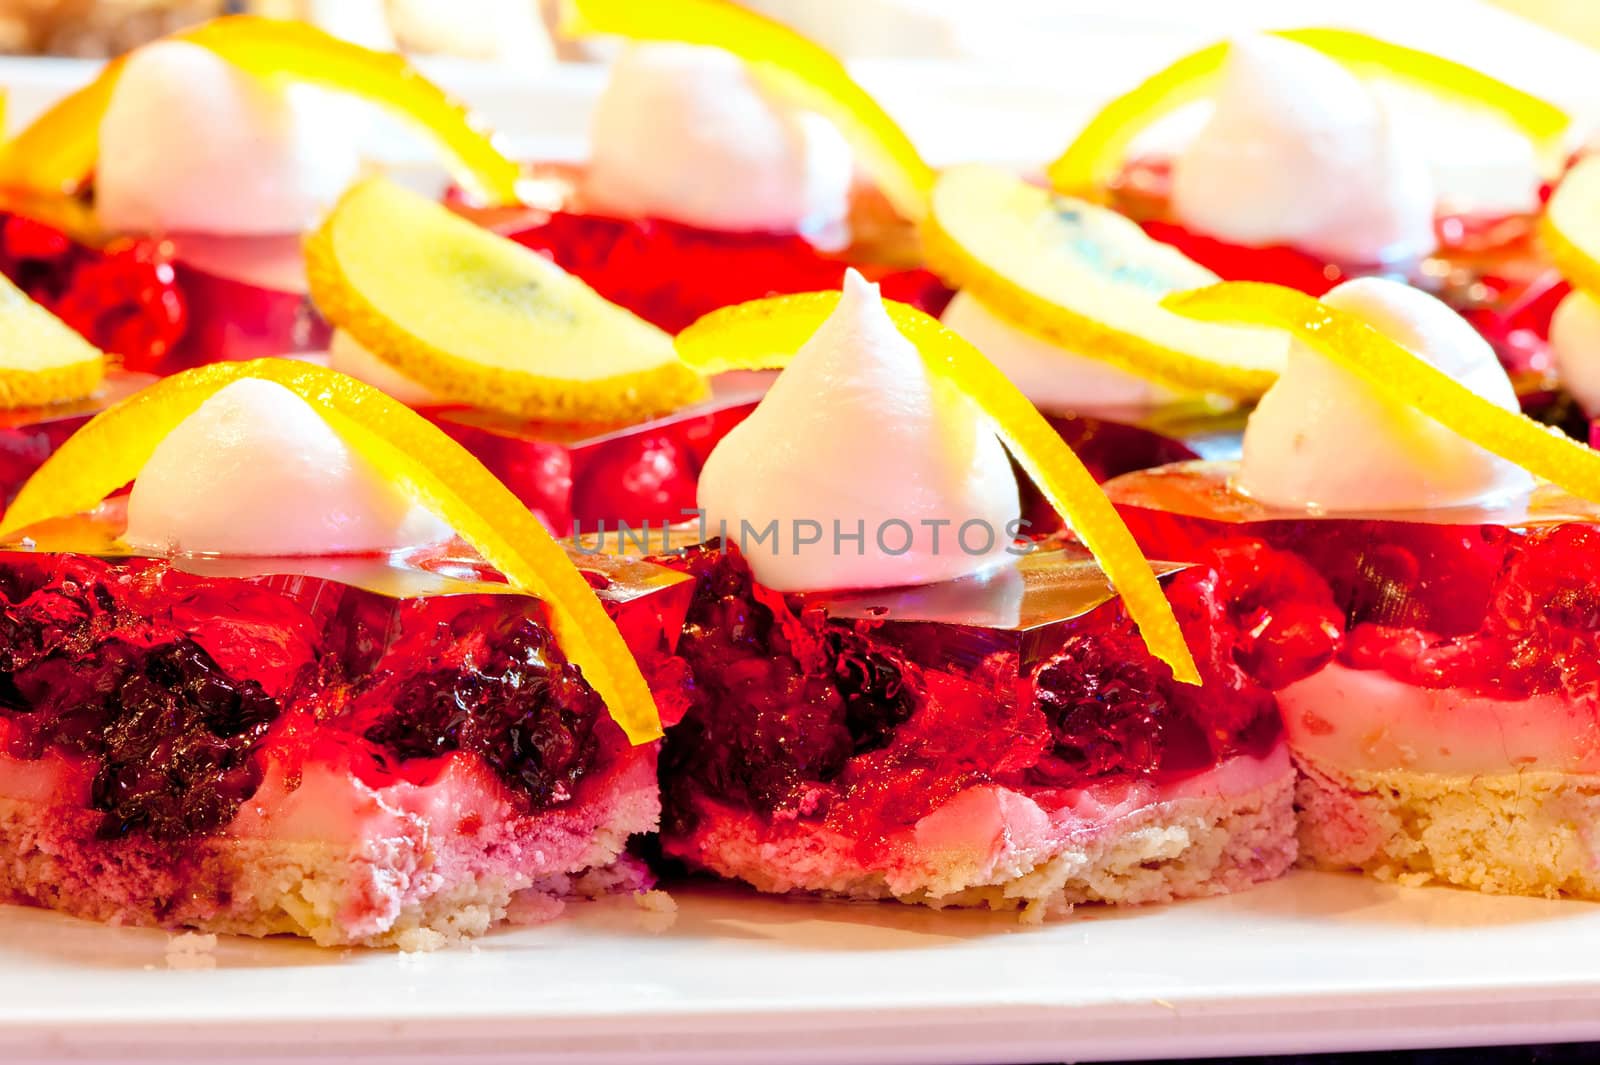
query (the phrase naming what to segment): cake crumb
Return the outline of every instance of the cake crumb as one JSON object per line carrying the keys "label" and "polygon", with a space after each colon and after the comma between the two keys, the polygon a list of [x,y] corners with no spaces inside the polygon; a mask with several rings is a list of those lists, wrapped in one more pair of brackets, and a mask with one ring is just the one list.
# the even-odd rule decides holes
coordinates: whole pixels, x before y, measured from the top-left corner
{"label": "cake crumb", "polygon": [[186,932],[169,937],[166,948],[165,963],[168,970],[210,970],[216,967],[215,951],[218,941],[217,935]]}
{"label": "cake crumb", "polygon": [[641,926],[644,931],[651,934],[663,934],[675,924],[678,914],[678,905],[671,895],[662,890],[651,890],[634,894],[634,900],[641,913]]}

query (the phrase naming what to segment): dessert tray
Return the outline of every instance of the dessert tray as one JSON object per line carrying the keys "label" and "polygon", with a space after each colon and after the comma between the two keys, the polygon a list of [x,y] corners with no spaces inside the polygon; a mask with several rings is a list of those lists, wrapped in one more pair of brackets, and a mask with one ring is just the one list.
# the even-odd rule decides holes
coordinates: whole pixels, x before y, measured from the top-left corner
{"label": "dessert tray", "polygon": [[[709,879],[676,880],[661,884],[666,893],[608,894],[562,879],[557,895],[598,894],[597,900],[573,902],[560,921],[491,930],[475,940],[438,936],[444,948],[422,953],[318,945],[281,936],[251,938],[124,927],[122,910],[109,912],[111,926],[42,909],[0,906],[0,1061],[17,1065],[63,1061],[718,1063],[717,1062],[988,1063],[1050,1060],[1115,1060],[1600,1040],[1600,968],[1591,945],[1600,944],[1600,905],[1591,902],[1496,896],[1444,887],[1423,887],[1342,873],[1299,871],[1237,893],[1166,905],[1079,908],[1069,919],[1039,920],[1050,915],[1038,895],[1008,893],[1001,901],[1034,903],[1020,917],[1017,913],[763,895]],[[1232,23],[1192,26],[1170,21],[1160,32],[1137,28],[1135,17],[1079,17],[1059,27],[1069,60],[1041,49],[1041,60],[1010,67],[976,58],[955,63],[885,60],[862,65],[859,75],[938,166],[977,160],[1017,168],[1037,166],[1039,145],[1060,142],[1105,99],[1096,87],[1125,81],[1125,69],[1150,67],[1194,45],[1196,40],[1243,27]],[[1521,79],[1584,120],[1600,115],[1600,101],[1586,96],[1593,56],[1505,16],[1467,5],[1420,3],[1382,22],[1386,32]],[[600,88],[600,72],[566,67],[533,76],[501,77],[467,67],[429,66],[427,71],[503,130],[514,155],[559,167],[584,156],[587,115]],[[362,288],[355,266],[372,266],[348,251],[362,217],[411,218],[413,234],[448,245],[453,239],[491,265],[521,262],[494,248],[499,241],[398,186],[368,185],[346,198],[340,217],[353,229],[341,230],[333,221],[315,233],[308,251],[323,296]],[[255,386],[274,379],[304,400],[318,397],[329,421],[320,428],[337,438],[330,425],[356,424],[369,460],[395,462],[411,433],[439,431],[399,405],[374,408],[376,393],[321,388],[334,375],[318,364],[280,362],[256,372]],[[1018,580],[1017,601],[1005,600],[1007,621],[980,623],[935,594],[925,617],[915,613],[923,592],[947,590],[942,578],[897,583],[920,585],[893,602],[894,619],[881,624],[901,628],[897,638],[926,650],[932,641],[920,644],[915,624],[945,620],[962,630],[1027,632],[1031,649],[1044,645],[1043,625],[1023,608],[1025,591],[1046,596],[1061,589],[1042,577],[1026,587]],[[803,618],[799,608],[773,589],[784,587],[750,578],[718,585],[716,608],[738,627],[744,641],[742,610],[758,602],[770,620],[773,610],[793,609],[795,631],[826,613],[829,620],[883,618],[892,612],[880,595],[854,613],[849,599],[809,601],[811,608]],[[0,60],[0,85],[7,86],[11,123],[24,123],[91,75],[88,67],[69,62],[24,63]],[[553,631],[563,640],[586,624],[606,620],[587,598],[592,588],[611,618],[631,601],[624,593],[633,590],[623,572],[583,571],[578,585],[590,614],[567,616],[562,594],[540,594],[554,612],[526,623],[550,642],[540,653],[565,652]],[[498,567],[518,590],[540,587],[561,592],[558,582],[542,585],[542,570],[522,542],[489,538],[471,541],[478,554],[425,561],[442,573],[482,576]],[[708,376],[720,370],[765,371],[779,367],[717,362],[724,349],[739,350],[741,325],[764,318],[708,315],[716,321],[692,334],[699,347],[680,339],[673,368],[703,385],[699,376],[689,375],[689,366]],[[153,816],[141,805],[140,780],[115,784],[128,791],[119,821],[107,818],[81,846],[88,858],[74,875],[126,879],[134,896],[143,882],[117,858],[98,860],[100,843],[142,827]],[[1156,580],[1174,576],[1167,586],[1186,586],[1193,592],[1200,571],[1182,575],[1177,565],[1152,575],[1137,552],[1133,555],[1147,610],[1152,597],[1163,613],[1135,617],[1150,653],[1171,667],[1169,678],[1179,678],[1180,660],[1164,655],[1146,623],[1149,617],[1170,621],[1166,651],[1174,638],[1186,667],[1198,681],[1183,633]],[[994,804],[995,853],[1019,845],[1012,834],[1026,835],[1024,820],[1012,820],[1009,793],[997,785],[961,815],[917,838],[932,854],[958,855],[962,817],[983,821],[983,800]],[[414,150],[400,126],[376,119],[362,128],[364,154],[382,158],[404,177],[424,181],[422,155]],[[1193,740],[1222,767],[1224,743],[1227,759],[1243,763],[1251,749],[1252,722],[1248,715],[1224,729],[1214,718],[1191,730]],[[1497,174],[1477,171],[1466,154],[1435,153],[1432,161],[1442,185],[1493,202]],[[660,667],[650,656],[658,634],[638,619],[650,620],[648,603],[640,607],[632,627],[617,621],[616,647],[631,653],[627,676],[648,683],[642,669]],[[301,915],[290,926],[241,920],[237,926],[258,932],[296,930],[327,943],[406,942],[403,928],[388,940],[371,931],[332,929]],[[1004,438],[1046,496],[1052,519],[1058,512],[1081,531],[1089,523],[1059,504],[1058,469],[1036,461],[1031,440],[1019,452],[1015,437]],[[201,909],[234,903],[229,884],[187,880],[161,903]],[[572,498],[544,510],[526,498],[518,500],[496,484],[510,502],[516,520],[535,526],[530,509],[559,532],[579,523]],[[882,701],[887,713],[901,706],[901,674],[884,679],[862,662],[850,660],[862,672],[851,692]],[[956,349],[950,357],[957,369],[968,371],[975,397],[996,423],[1004,423],[1008,391],[980,390],[987,381]],[[892,328],[876,289],[852,271],[844,282],[844,296],[827,306],[861,313],[864,299],[876,306],[885,328]],[[897,868],[851,884],[913,901],[953,899],[957,892],[895,887]],[[429,812],[475,840],[482,826],[477,808],[453,800]],[[1249,879],[1265,879],[1289,864],[1286,848],[1270,871],[1271,848],[1259,844],[1240,852],[1256,854],[1256,867],[1234,870],[1244,880],[1218,882],[1242,888]],[[1480,154],[1492,152],[1492,143],[1440,123],[1422,120],[1417,127],[1442,144],[1472,145]],[[999,672],[979,672],[972,661],[963,666],[938,658],[936,664],[922,663],[930,675],[937,670],[969,673],[937,682],[987,684],[997,689]],[[558,440],[560,456],[570,464],[585,449],[600,449],[611,439],[604,430],[582,431]],[[646,725],[620,716],[605,724],[612,746],[621,746],[616,725],[641,745],[659,729],[654,707]],[[765,813],[775,835],[755,837],[756,845],[746,848],[775,867],[782,864],[772,855],[783,849],[781,818]],[[1098,592],[1118,581],[1105,562],[1105,581],[1095,572],[1093,602],[1061,613],[1073,622],[1104,606],[1109,600]],[[722,792],[678,795],[678,814],[716,811]],[[181,500],[186,459],[174,466],[170,457],[185,446],[173,442],[166,469],[152,456],[148,468],[163,472]],[[621,845],[636,828],[619,822],[611,850],[593,864],[574,863],[584,876],[617,859]],[[301,727],[316,735],[325,725],[332,731],[344,710],[307,710]],[[391,437],[357,417],[364,403],[367,411],[389,409],[392,422],[404,416]],[[693,863],[696,859],[674,847],[674,834],[694,836],[695,820],[682,821],[663,835],[664,853]],[[494,418],[450,426],[452,440],[493,435]],[[1261,5],[1261,16],[1248,22],[1293,21],[1305,5]],[[1142,850],[1117,871],[1132,881],[1161,864]],[[739,578],[737,565],[667,574],[656,591],[705,572]],[[1376,24],[1384,5],[1354,3],[1346,19],[1354,25]],[[397,753],[393,738],[360,732],[360,740],[383,747],[398,764],[427,753]],[[419,464],[426,490],[451,471],[447,460]],[[192,824],[166,828],[167,853],[180,853]],[[1115,807],[1111,791],[1082,790],[1088,818],[1100,802]],[[801,317],[816,303],[804,299],[762,312],[780,320],[786,310]],[[965,191],[980,202],[995,180],[978,174]],[[34,889],[69,893],[59,881],[33,871]],[[684,611],[693,609],[687,590],[677,600],[679,613],[666,629],[683,630]],[[570,782],[541,781],[561,802],[571,799]],[[1057,558],[1037,565],[1049,575],[1083,562]],[[1106,607],[1099,625],[1132,625],[1116,608]],[[637,863],[626,855],[612,868],[621,885]],[[46,518],[67,518],[66,512],[39,511],[40,523],[18,522],[18,527],[38,531]],[[284,587],[318,575],[274,570]],[[517,859],[542,862],[546,856],[530,843],[527,854],[508,846]],[[86,549],[77,541],[59,551],[98,556],[99,540]],[[239,815],[238,805],[208,812],[219,824]],[[293,767],[287,793],[299,792],[304,764]],[[469,591],[493,599],[503,589],[475,583]],[[179,582],[229,575],[183,570]],[[129,545],[136,542],[128,512],[118,512]],[[388,714],[401,705],[397,698],[369,700]],[[834,646],[828,669],[841,669],[847,653]],[[68,460],[51,465],[51,473],[71,467],[78,452],[58,452]],[[1067,902],[1066,871],[1049,886]],[[1191,317],[1204,320],[1205,300],[1187,302]],[[27,539],[27,549],[51,553],[46,539]],[[128,477],[105,475],[114,486],[146,473],[134,467]],[[1217,661],[1233,662],[1234,644],[1213,653]],[[1108,502],[1095,495],[1117,528],[1126,531]],[[223,382],[225,370],[184,379]],[[587,667],[604,659],[591,656],[586,662],[573,650],[571,664]],[[109,613],[117,605],[108,592],[95,600]],[[697,624],[714,635],[720,612]],[[371,786],[401,789],[405,783],[386,777]],[[418,848],[434,848],[438,840],[422,832]],[[389,551],[393,546],[349,547],[350,552]],[[818,789],[804,801],[824,804],[831,800]],[[991,449],[1004,471],[1010,470],[997,442]],[[1163,4],[1134,5],[1158,18]],[[1212,304],[1213,321],[1236,321]],[[13,510],[43,507],[33,495]],[[986,604],[1002,583],[980,588]],[[32,848],[54,860],[49,840]],[[1131,656],[1105,658],[1119,667],[1135,661]],[[923,313],[897,302],[897,316]],[[635,693],[618,682],[605,695]],[[981,657],[984,670],[998,670],[986,651]],[[388,594],[355,584],[374,600]],[[745,396],[716,396],[712,402],[744,401]],[[1046,443],[1071,456],[1052,433]],[[1124,592],[1129,615],[1137,615],[1133,597]],[[197,405],[222,391],[190,396]],[[561,272],[548,264],[537,282]],[[1041,41],[1057,24],[1041,21]],[[1288,789],[1278,795],[1284,812],[1289,810]],[[200,816],[187,806],[170,817]],[[469,507],[454,512],[475,520],[479,515]],[[172,438],[151,438],[151,447],[166,446]],[[1253,640],[1268,631],[1266,622],[1249,634]],[[288,302],[299,308],[304,301],[296,290]],[[848,582],[798,587],[856,587]],[[248,612],[234,604],[225,611],[244,617]],[[618,679],[605,670],[590,671],[615,683]],[[919,814],[918,832],[934,821]],[[1017,739],[1002,724],[993,733]],[[338,909],[342,921],[349,903],[324,907]],[[719,763],[706,770],[708,776],[727,768]],[[741,781],[751,792],[743,797],[755,798],[756,785]],[[1091,673],[1095,684],[1113,673]],[[568,660],[557,655],[555,667],[567,668]],[[1007,114],[1008,122],[996,124],[994,114]],[[940,229],[952,247],[962,243]],[[1483,53],[1483,42],[1492,42],[1497,50]],[[874,754],[880,748],[862,743],[862,750]],[[477,802],[478,789],[461,792]],[[273,553],[246,549],[246,557]],[[574,423],[585,427],[592,410]],[[578,565],[564,579],[576,582]],[[1249,4],[1236,5],[1241,20]],[[1490,411],[1510,421],[1510,411]],[[782,644],[782,654],[802,654]],[[116,551],[104,565],[116,567]],[[513,745],[521,756],[521,732]],[[317,758],[333,758],[318,746]],[[468,537],[460,522],[448,523]],[[1021,655],[1011,651],[1012,670]],[[1288,764],[1280,753],[1279,764],[1286,773]],[[1081,480],[1092,489],[1087,469]],[[642,645],[623,642],[636,635]],[[12,871],[13,879],[24,879],[21,871]]]}

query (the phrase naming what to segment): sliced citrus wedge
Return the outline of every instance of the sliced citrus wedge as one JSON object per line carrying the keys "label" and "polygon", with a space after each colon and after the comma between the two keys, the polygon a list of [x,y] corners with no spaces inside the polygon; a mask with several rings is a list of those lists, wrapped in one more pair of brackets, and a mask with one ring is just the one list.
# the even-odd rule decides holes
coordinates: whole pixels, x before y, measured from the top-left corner
{"label": "sliced citrus wedge", "polygon": [[0,408],[11,409],[46,406],[91,396],[104,380],[105,355],[38,303],[34,302],[6,278],[0,276]]}
{"label": "sliced citrus wedge", "polygon": [[1591,156],[1576,164],[1562,179],[1548,202],[1541,224],[1541,236],[1558,269],[1576,287],[1593,296],[1600,297],[1600,157]]}
{"label": "sliced citrus wedge", "polygon": [[[1534,144],[1552,173],[1560,166],[1570,117],[1555,105],[1466,66],[1435,55],[1344,29],[1307,28],[1278,31],[1274,35],[1311,47],[1363,77],[1391,79],[1417,87],[1444,101],[1493,113],[1527,136]],[[1104,107],[1047,171],[1053,187],[1086,198],[1103,199],[1133,140],[1159,120],[1210,93],[1228,52],[1225,41],[1185,56]]]}
{"label": "sliced citrus wedge", "polygon": [[425,419],[371,387],[329,370],[294,360],[264,359],[210,365],[165,378],[97,416],[67,440],[25,485],[0,524],[0,537],[45,520],[84,512],[137,476],[158,443],[209,397],[233,381],[251,377],[277,382],[303,398],[348,442],[446,522],[512,583],[545,601],[562,647],[605,701],[610,713],[636,744],[661,735],[652,695],[625,643],[581,573],[527,509],[469,453]]}
{"label": "sliced citrus wedge", "polygon": [[1472,443],[1582,498],[1600,501],[1600,453],[1520,413],[1508,411],[1479,396],[1358,317],[1336,309],[1298,291],[1264,283],[1234,282],[1170,296],[1163,303],[1175,313],[1196,319],[1281,330],[1368,382],[1387,399],[1421,412]]}
{"label": "sliced citrus wedge", "polygon": [[[973,346],[921,310],[887,299],[884,303],[899,330],[916,346],[930,372],[968,397],[1056,510],[1065,518],[1102,567],[1141,632],[1149,651],[1170,667],[1176,680],[1199,685],[1200,677],[1169,602],[1127,527],[1087,469],[1026,397]],[[738,370],[781,369],[837,306],[840,293],[819,292],[759,300],[710,313],[679,335],[677,342],[684,360],[707,374]]]}
{"label": "sliced citrus wedge", "polygon": [[961,287],[1011,323],[1085,357],[1095,358],[1171,388],[1248,399],[1262,394],[1281,369],[1285,345],[1248,331],[1193,323],[1164,312],[1157,301],[1167,293],[1214,283],[1217,276],[1173,248],[1148,238],[1135,223],[1103,207],[1047,191],[992,167],[960,166],[943,172],[934,186],[930,211],[922,225],[924,252],[930,266],[948,282]]}
{"label": "sliced citrus wedge", "polygon": [[562,32],[569,36],[604,34],[648,41],[674,41],[718,47],[748,62],[757,72],[773,80],[795,102],[830,119],[852,145],[861,163],[901,215],[914,221],[923,217],[934,174],[903,130],[828,51],[780,23],[723,0],[565,0]]}
{"label": "sliced citrus wedge", "polygon": [[677,360],[670,335],[613,304],[539,254],[463,219],[444,207],[383,179],[369,179],[350,189],[305,245],[311,296],[326,317],[377,356],[445,399],[531,418],[588,421],[625,420],[671,410],[705,395],[704,379]]}
{"label": "sliced citrus wedge", "polygon": [[[344,41],[304,23],[240,15],[217,18],[173,36],[206,47],[250,74],[319,85],[372,102],[417,128],[433,142],[456,178],[473,193],[491,202],[514,202],[520,168],[500,152],[468,112],[398,55],[369,50]],[[98,151],[98,130],[121,71],[120,60],[109,63],[90,84],[62,99],[0,150],[0,184],[50,192],[74,192],[92,170]]]}

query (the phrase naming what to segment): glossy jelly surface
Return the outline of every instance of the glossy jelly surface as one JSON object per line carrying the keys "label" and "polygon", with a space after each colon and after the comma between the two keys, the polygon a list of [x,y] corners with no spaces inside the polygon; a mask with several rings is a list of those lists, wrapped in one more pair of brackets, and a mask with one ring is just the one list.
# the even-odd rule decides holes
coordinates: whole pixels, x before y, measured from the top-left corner
{"label": "glossy jelly surface", "polygon": [[1232,491],[1227,464],[1192,463],[1126,475],[1106,487],[1143,548],[1156,556],[1184,560],[1202,558],[1224,546],[1252,545],[1263,559],[1291,557],[1302,562],[1299,597],[1336,604],[1340,617],[1337,660],[1352,668],[1382,671],[1409,684],[1509,699],[1553,693],[1600,704],[1600,507],[1545,486],[1528,498],[1495,505],[1406,513],[1318,515],[1267,508]]}
{"label": "glossy jelly surface", "polygon": [[738,553],[703,546],[676,560],[697,582],[680,651],[693,673],[696,698],[683,722],[669,733],[662,752],[668,832],[692,831],[700,797],[743,806],[766,816],[805,818],[868,842],[904,829],[963,789],[991,781],[1036,796],[1115,779],[1184,777],[1207,769],[1234,753],[1266,751],[1280,738],[1275,699],[1232,656],[1240,637],[1214,572],[1202,567],[1164,567],[1169,595],[1208,681],[1203,690],[1179,684],[1147,652],[1097,566],[1079,548],[1056,545],[988,575],[914,589],[784,596],[757,586]]}

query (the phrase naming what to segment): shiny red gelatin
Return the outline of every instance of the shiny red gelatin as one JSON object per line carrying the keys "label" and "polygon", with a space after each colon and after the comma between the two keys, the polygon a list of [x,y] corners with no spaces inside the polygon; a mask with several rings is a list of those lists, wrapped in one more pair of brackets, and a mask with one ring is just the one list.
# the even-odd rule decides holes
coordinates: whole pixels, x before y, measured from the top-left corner
{"label": "shiny red gelatin", "polygon": [[1172,217],[1170,209],[1170,161],[1146,158],[1132,161],[1112,185],[1115,206],[1140,224],[1152,238],[1175,247],[1225,280],[1266,281],[1293,287],[1318,297],[1350,277],[1391,276],[1430,291],[1471,321],[1495,349],[1503,364],[1519,381],[1519,394],[1536,394],[1554,372],[1548,348],[1550,317],[1567,287],[1536,243],[1537,214],[1443,214],[1435,221],[1439,250],[1423,261],[1406,264],[1329,263],[1291,247],[1246,247],[1192,232]]}
{"label": "shiny red gelatin", "polygon": [[217,361],[272,357],[326,350],[331,334],[331,326],[318,314],[309,297],[300,236],[275,237],[183,237],[172,240],[177,283],[186,296],[189,309],[188,329],[158,371],[165,373]]}
{"label": "shiny red gelatin", "polygon": [[1281,738],[1275,699],[1234,657],[1245,638],[1213,569],[1165,567],[1167,592],[1199,658],[1206,687],[1180,685],[1149,655],[1099,569],[1079,547],[1044,547],[990,576],[916,588],[875,592],[784,595],[760,587],[737,551],[712,544],[670,561],[696,577],[696,590],[679,650],[693,674],[695,702],[662,747],[666,833],[692,832],[703,802],[730,804],[776,820],[795,818],[867,843],[905,829],[964,789],[991,782],[1043,799],[1111,780],[1182,780],[1239,753],[1266,754]]}
{"label": "shiny red gelatin", "polygon": [[[469,553],[438,549],[378,557],[173,561],[116,554],[110,535],[122,522],[114,504],[92,517],[36,527],[25,543],[71,542],[84,551],[0,550],[0,750],[15,760],[62,759],[88,781],[86,802],[103,814],[101,836],[178,840],[214,833],[228,824],[261,783],[263,766],[327,762],[376,788],[395,781],[429,784],[457,757],[472,758],[491,770],[513,802],[532,812],[564,805],[587,774],[625,751],[628,743],[578,669],[565,659],[539,600],[510,590]],[[636,562],[597,576],[609,607],[641,641],[632,648],[658,680],[674,678],[666,663],[688,599],[687,582],[667,571]]]}
{"label": "shiny red gelatin", "polygon": [[882,285],[884,297],[908,303],[938,316],[954,294],[932,273],[915,265],[919,261],[914,227],[895,216],[881,197],[857,192],[847,225],[853,241],[839,253],[825,252],[797,233],[717,231],[660,219],[617,218],[593,211],[582,202],[582,167],[544,162],[533,167],[523,190],[528,205],[514,208],[473,208],[455,190],[449,198],[453,207],[482,224],[545,255],[596,289],[601,295],[674,334],[710,311],[751,300],[790,293],[839,289],[846,268],[854,267]]}
{"label": "shiny red gelatin", "polygon": [[65,440],[97,413],[153,382],[152,375],[111,370],[98,393],[86,399],[39,408],[0,410],[0,513],[8,506],[26,481]]}
{"label": "shiny red gelatin", "polygon": [[422,412],[476,456],[557,535],[599,530],[602,522],[614,530],[619,522],[634,525],[682,521],[694,512],[699,471],[712,448],[755,407],[759,395],[753,389],[740,389],[722,398],[637,425],[625,426],[529,422],[478,409],[440,408]]}
{"label": "shiny red gelatin", "polygon": [[1221,545],[1248,543],[1300,560],[1305,599],[1332,602],[1344,619],[1338,661],[1353,668],[1379,670],[1418,687],[1457,689],[1501,699],[1557,692],[1588,699],[1600,686],[1600,603],[1600,508],[1545,486],[1525,502],[1432,511],[1320,517],[1270,508],[1238,495],[1229,487],[1226,464],[1192,463],[1130,474],[1107,483],[1107,489],[1145,551],[1177,559],[1206,558]]}

